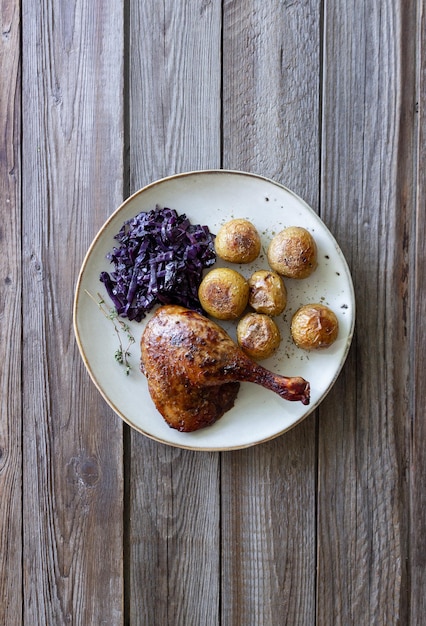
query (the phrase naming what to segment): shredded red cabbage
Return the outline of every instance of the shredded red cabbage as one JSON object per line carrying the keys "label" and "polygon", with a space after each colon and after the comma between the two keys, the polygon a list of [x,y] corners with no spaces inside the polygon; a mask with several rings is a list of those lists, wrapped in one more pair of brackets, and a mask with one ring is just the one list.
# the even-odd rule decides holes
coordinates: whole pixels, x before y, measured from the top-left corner
{"label": "shredded red cabbage", "polygon": [[116,268],[109,273],[105,271],[100,274],[100,280],[104,285],[119,315],[130,320],[141,321],[156,304],[178,304],[202,312],[198,296],[198,290],[202,277],[203,269],[212,265],[216,259],[214,244],[214,236],[206,226],[192,225],[184,213],[179,215],[174,209],[158,207],[154,210],[140,213],[132,219],[126,221],[115,238],[119,243],[106,257]]}

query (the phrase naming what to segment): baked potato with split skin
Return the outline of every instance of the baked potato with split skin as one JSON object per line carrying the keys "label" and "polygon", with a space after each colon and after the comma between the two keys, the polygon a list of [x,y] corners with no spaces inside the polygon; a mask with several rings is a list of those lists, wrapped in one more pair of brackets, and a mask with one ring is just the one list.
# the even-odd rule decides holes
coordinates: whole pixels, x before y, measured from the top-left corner
{"label": "baked potato with split skin", "polygon": [[274,236],[270,243],[267,253],[267,256],[270,267],[279,274],[285,277],[297,279],[304,279],[311,275],[315,270],[317,266],[317,247],[314,238],[304,227],[292,226],[284,229]]}
{"label": "baked potato with split skin", "polygon": [[257,313],[247,313],[239,322],[237,326],[237,341],[241,349],[250,357],[256,360],[261,360],[270,357],[276,350],[280,344],[281,340],[280,330],[274,320],[268,315]]}
{"label": "baked potato with split skin", "polygon": [[261,248],[261,241],[257,230],[251,222],[245,219],[240,218],[227,221],[219,230],[215,239],[215,247],[217,255],[222,259],[228,262],[235,263],[248,263],[254,261],[259,255]]}
{"label": "baked potato with split skin", "polygon": [[202,308],[210,315],[218,319],[225,320],[229,320],[236,319],[242,315],[248,303],[249,291],[249,287],[245,278],[238,271],[228,268],[215,268],[205,275],[199,287],[198,295]]}
{"label": "baked potato with split skin", "polygon": [[258,270],[252,274],[248,281],[249,287],[249,304],[256,312],[272,316],[276,316],[280,314],[285,310],[287,302],[287,291],[283,280],[276,272],[265,270]]}
{"label": "baked potato with split skin", "polygon": [[298,347],[308,350],[321,349],[331,346],[337,338],[339,329],[338,320],[334,312],[328,307],[322,304],[315,303],[302,306],[293,316],[291,324],[291,335],[294,342]]}

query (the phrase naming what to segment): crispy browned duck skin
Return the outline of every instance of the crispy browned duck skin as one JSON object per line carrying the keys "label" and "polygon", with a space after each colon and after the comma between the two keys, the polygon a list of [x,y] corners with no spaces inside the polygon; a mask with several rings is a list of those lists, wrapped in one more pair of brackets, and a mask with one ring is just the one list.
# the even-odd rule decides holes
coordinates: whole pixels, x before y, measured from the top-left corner
{"label": "crispy browned duck skin", "polygon": [[239,382],[246,381],[258,384],[276,393],[286,400],[300,401],[305,405],[309,404],[310,392],[309,383],[301,377],[286,377],[271,372],[247,357],[223,329],[215,323],[196,312],[177,305],[166,305],[159,308],[146,326],[141,339],[141,370],[146,375],[151,396],[157,408],[171,427],[184,431],[195,430],[213,423],[232,407],[238,392]]}

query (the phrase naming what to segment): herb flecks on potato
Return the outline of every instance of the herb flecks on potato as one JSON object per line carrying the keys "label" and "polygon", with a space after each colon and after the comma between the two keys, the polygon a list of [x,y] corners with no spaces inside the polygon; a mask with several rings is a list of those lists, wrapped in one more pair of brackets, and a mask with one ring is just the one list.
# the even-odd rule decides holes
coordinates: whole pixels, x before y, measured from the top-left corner
{"label": "herb flecks on potato", "polygon": [[332,345],[337,338],[339,329],[336,315],[330,308],[322,304],[315,303],[302,306],[293,316],[291,324],[291,335],[295,344],[300,348],[308,350],[327,348]]}
{"label": "herb flecks on potato", "polygon": [[275,321],[268,315],[257,313],[247,313],[239,322],[237,328],[237,340],[240,347],[247,355],[256,360],[260,360],[268,358],[276,351],[279,346],[281,341],[281,337],[279,329]]}
{"label": "herb flecks on potato", "polygon": [[215,246],[216,254],[222,259],[228,262],[235,263],[249,263],[255,260],[259,255],[261,248],[261,240],[258,232],[256,228],[249,220],[238,218],[226,222],[219,230],[215,239]]}
{"label": "herb flecks on potato", "polygon": [[236,319],[241,316],[247,306],[249,294],[249,287],[245,278],[238,271],[228,268],[215,268],[207,273],[201,282],[198,293],[199,299],[204,310],[210,315],[218,319],[225,320],[229,320]]}
{"label": "herb flecks on potato", "polygon": [[259,270],[254,272],[248,280],[249,288],[249,304],[256,312],[272,316],[276,316],[281,314],[285,310],[287,302],[287,291],[283,279],[275,272],[267,270]]}
{"label": "herb flecks on potato", "polygon": [[317,266],[317,247],[314,238],[305,228],[297,226],[291,226],[284,229],[274,236],[270,244],[267,252],[267,256],[270,267],[279,274],[285,277],[297,279],[304,279],[311,275],[315,270]]}

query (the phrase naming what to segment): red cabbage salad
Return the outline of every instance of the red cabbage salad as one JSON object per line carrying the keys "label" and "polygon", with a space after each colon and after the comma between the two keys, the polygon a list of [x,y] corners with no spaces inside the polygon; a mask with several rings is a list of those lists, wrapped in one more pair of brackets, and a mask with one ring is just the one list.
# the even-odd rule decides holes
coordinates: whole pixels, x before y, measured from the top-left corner
{"label": "red cabbage salad", "polygon": [[198,296],[198,288],[201,282],[204,269],[214,264],[216,260],[213,235],[207,226],[193,225],[184,214],[179,215],[174,209],[157,207],[149,212],[143,211],[125,222],[115,237],[119,245],[107,254],[107,258],[115,268],[109,273],[105,271],[101,272],[100,278],[119,315],[130,320],[141,321],[156,304],[179,304],[188,308],[202,312]]}

